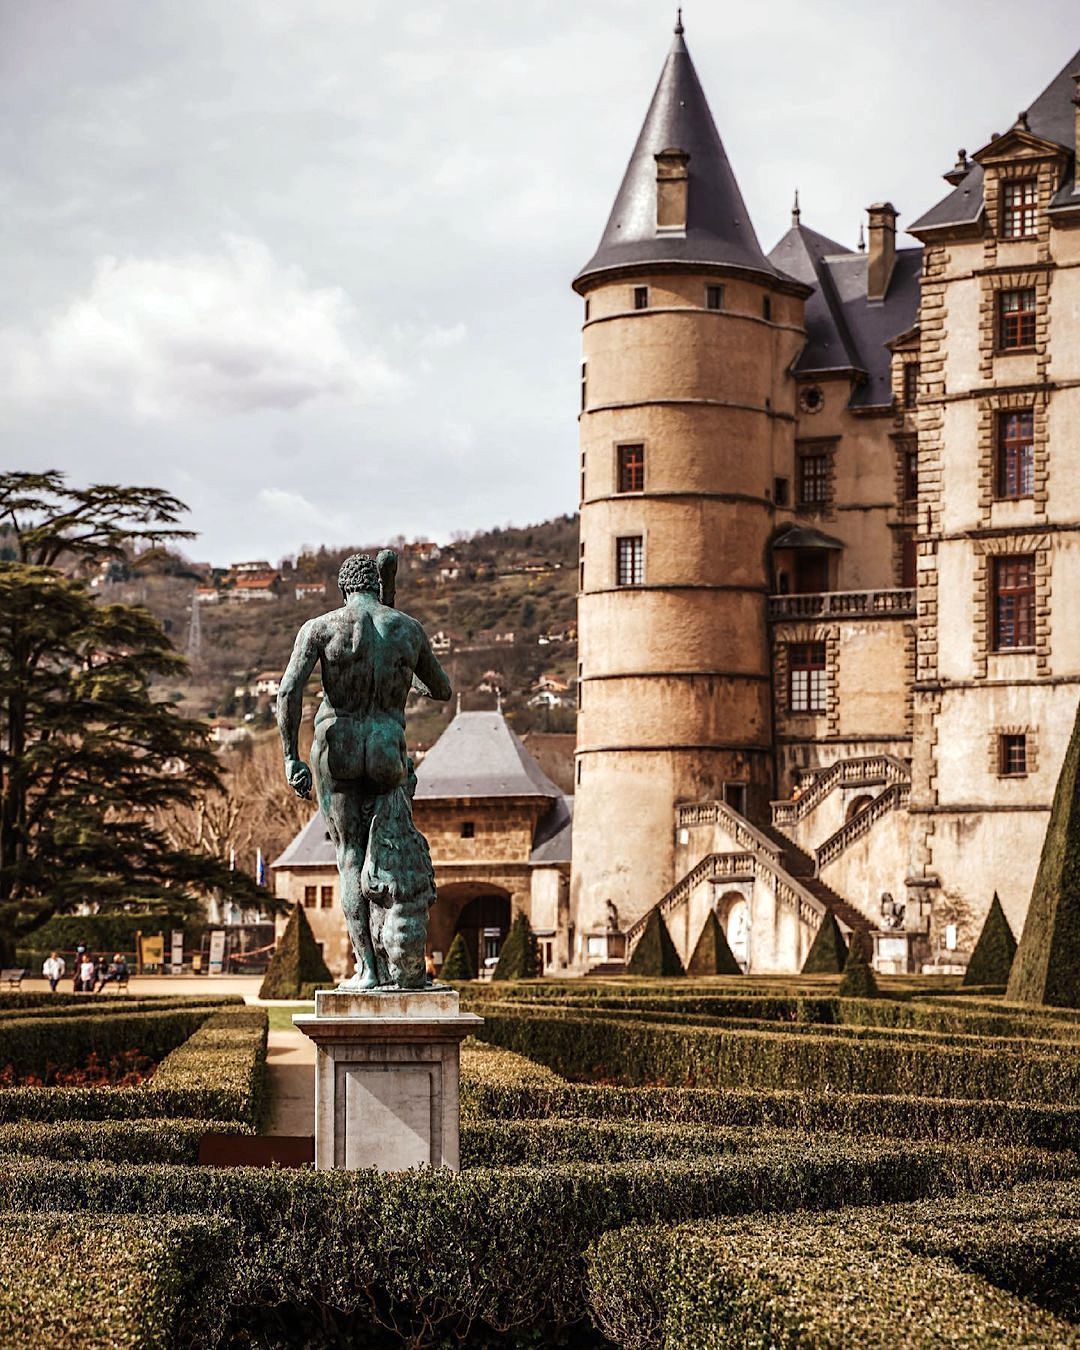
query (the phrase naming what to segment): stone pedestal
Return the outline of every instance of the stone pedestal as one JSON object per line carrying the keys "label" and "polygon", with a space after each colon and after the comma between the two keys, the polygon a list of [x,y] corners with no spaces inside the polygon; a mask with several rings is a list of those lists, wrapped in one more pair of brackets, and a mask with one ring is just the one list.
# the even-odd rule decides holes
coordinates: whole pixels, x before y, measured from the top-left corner
{"label": "stone pedestal", "polygon": [[387,1172],[424,1165],[459,1168],[459,1062],[461,1041],[483,1022],[479,1016],[460,1012],[457,991],[435,985],[423,991],[317,991],[315,1013],[295,1016],[294,1024],[317,1044],[315,1100],[315,1162],[318,1169],[374,1167]]}

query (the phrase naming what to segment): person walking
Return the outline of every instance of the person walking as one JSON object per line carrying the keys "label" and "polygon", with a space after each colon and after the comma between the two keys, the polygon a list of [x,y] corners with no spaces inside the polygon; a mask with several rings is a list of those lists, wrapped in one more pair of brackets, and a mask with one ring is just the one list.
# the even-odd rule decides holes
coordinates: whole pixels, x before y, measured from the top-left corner
{"label": "person walking", "polygon": [[89,993],[93,993],[96,973],[96,965],[94,959],[88,952],[84,952],[79,962],[77,983],[76,983],[77,991]]}
{"label": "person walking", "polygon": [[66,966],[65,960],[56,951],[52,951],[43,964],[42,971],[43,975],[49,982],[51,992],[55,994],[58,984],[65,974]]}

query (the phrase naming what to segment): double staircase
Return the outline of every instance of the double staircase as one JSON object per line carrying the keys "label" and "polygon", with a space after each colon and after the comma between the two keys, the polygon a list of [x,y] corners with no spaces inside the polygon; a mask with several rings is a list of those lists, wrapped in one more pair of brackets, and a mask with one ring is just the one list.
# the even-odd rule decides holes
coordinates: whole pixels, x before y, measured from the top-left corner
{"label": "double staircase", "polygon": [[[736,846],[732,850],[706,852],[654,906],[666,920],[683,905],[688,905],[696,889],[704,883],[726,880],[762,882],[774,894],[778,905],[795,911],[802,923],[815,932],[828,912],[833,914],[844,933],[873,931],[876,923],[821,879],[820,872],[890,812],[906,807],[911,784],[908,766],[901,760],[887,754],[841,761],[816,775],[809,787],[797,801],[773,803],[772,823],[755,825],[725,803],[716,801],[678,806],[676,826],[681,832],[712,826]],[[842,788],[873,792],[870,800],[811,853],[800,846],[784,829],[793,831],[835,791]],[[626,932],[628,950],[633,947],[648,921],[651,910],[642,915]]]}

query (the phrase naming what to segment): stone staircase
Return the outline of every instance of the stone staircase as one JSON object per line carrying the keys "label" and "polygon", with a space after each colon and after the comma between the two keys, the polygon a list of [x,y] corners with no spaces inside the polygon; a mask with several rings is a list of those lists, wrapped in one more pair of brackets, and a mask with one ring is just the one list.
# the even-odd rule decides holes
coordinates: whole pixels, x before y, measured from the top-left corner
{"label": "stone staircase", "polygon": [[785,870],[821,901],[824,906],[833,913],[841,925],[850,930],[870,931],[873,925],[865,915],[826,884],[817,874],[818,860],[799,847],[773,825],[757,827],[782,850],[782,857]]}

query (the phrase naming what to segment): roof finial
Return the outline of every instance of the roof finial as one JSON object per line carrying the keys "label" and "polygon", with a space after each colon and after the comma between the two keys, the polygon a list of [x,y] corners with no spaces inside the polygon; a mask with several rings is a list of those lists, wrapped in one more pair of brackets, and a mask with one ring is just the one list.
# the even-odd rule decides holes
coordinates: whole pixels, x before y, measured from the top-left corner
{"label": "roof finial", "polygon": [[799,199],[799,191],[797,186],[794,193],[794,198],[792,210],[792,217],[791,222],[793,226],[799,225],[801,215]]}
{"label": "roof finial", "polygon": [[865,252],[866,247],[865,238],[864,225],[861,221],[859,227],[858,250],[860,252]]}
{"label": "roof finial", "polygon": [[674,34],[678,36],[682,36],[684,32],[684,29],[682,21],[682,8],[680,5],[677,9],[677,20],[674,30]]}

